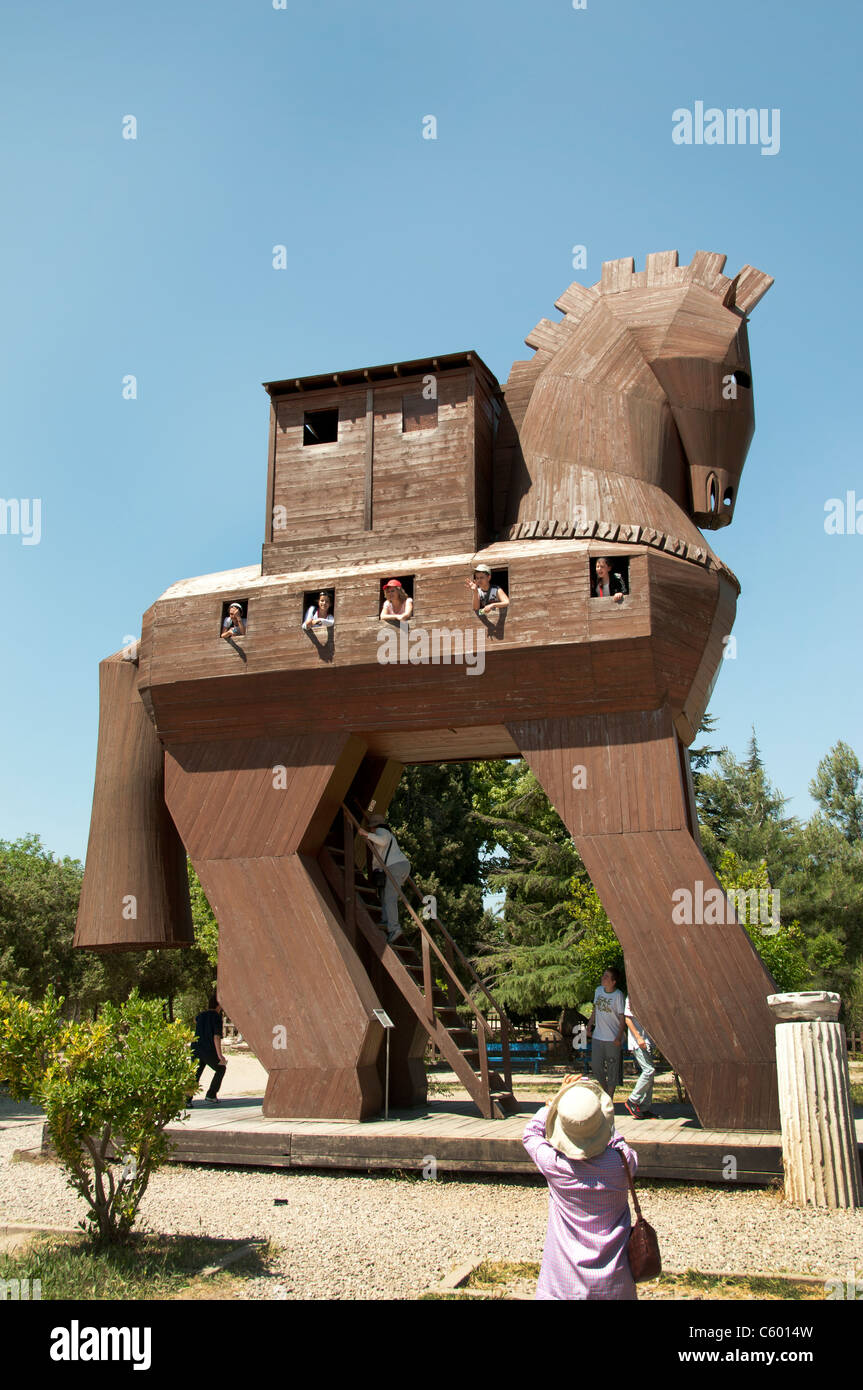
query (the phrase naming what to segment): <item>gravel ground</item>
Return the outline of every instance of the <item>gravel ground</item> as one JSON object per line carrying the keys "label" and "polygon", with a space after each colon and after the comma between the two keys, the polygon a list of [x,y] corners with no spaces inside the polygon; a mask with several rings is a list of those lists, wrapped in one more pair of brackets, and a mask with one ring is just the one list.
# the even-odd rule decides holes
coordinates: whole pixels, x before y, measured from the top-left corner
{"label": "gravel ground", "polygon": [[[444,1180],[433,1182],[380,1175],[331,1174],[182,1167],[162,1170],[153,1177],[141,1208],[142,1226],[153,1230],[234,1238],[270,1238],[278,1247],[270,1276],[249,1281],[248,1297],[267,1299],[381,1299],[414,1297],[468,1259],[540,1259],[548,1206],[545,1185],[531,1180]],[[784,1205],[776,1195],[759,1189],[701,1189],[641,1184],[644,1213],[658,1230],[666,1268],[759,1273],[800,1272],[845,1279],[856,1264],[858,1279],[863,1265],[863,1212],[798,1211]],[[39,1146],[42,1122],[22,1118],[0,1124],[0,1224],[22,1222],[74,1226],[84,1213],[84,1204],[66,1187],[60,1168],[53,1164],[9,1163],[13,1149]],[[274,1206],[275,1198],[287,1199],[287,1206]]]}

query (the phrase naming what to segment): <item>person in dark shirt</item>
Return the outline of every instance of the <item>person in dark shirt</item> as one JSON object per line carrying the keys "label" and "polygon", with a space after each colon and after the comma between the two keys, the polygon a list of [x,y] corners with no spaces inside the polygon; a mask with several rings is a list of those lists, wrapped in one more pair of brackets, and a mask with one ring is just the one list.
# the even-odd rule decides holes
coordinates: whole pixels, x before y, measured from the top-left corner
{"label": "person in dark shirt", "polygon": [[[226,1061],[222,1049],[222,1010],[217,1001],[217,997],[214,993],[210,998],[208,1008],[197,1015],[195,1021],[195,1038],[192,1044],[192,1052],[198,1063],[196,1080],[199,1081],[206,1066],[212,1068],[214,1075],[205,1098],[209,1102],[218,1104],[218,1092],[226,1071]],[[193,1103],[192,1097],[187,1097],[189,1106]]]}
{"label": "person in dark shirt", "polygon": [[592,597],[611,597],[615,603],[622,603],[628,591],[626,581],[622,573],[613,572],[614,559],[610,557],[600,557],[595,564],[595,580],[592,586]]}

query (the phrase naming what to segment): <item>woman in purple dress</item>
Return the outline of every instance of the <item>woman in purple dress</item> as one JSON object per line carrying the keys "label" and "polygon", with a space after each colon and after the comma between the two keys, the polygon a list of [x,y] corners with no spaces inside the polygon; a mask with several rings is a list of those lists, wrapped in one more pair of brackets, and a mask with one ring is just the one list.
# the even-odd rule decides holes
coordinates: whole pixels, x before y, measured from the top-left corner
{"label": "woman in purple dress", "polygon": [[613,1102],[594,1080],[568,1076],[549,1106],[539,1110],[524,1130],[523,1145],[549,1185],[549,1217],[536,1298],[542,1300],[635,1300],[637,1295],[628,1260],[630,1221],[627,1178],[622,1159],[634,1176],[638,1157],[614,1130]]}

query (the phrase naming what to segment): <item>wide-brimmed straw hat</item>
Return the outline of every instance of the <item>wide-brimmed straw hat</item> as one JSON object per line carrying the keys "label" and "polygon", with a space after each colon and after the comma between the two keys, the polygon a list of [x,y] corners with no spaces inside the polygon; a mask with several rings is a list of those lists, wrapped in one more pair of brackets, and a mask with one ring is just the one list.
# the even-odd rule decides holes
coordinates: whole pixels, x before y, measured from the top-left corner
{"label": "wide-brimmed straw hat", "polygon": [[579,1160],[592,1158],[604,1151],[612,1137],[614,1129],[614,1113],[613,1102],[604,1090],[593,1080],[577,1080],[558,1093],[549,1107],[546,1119],[546,1139],[552,1146],[567,1157]]}

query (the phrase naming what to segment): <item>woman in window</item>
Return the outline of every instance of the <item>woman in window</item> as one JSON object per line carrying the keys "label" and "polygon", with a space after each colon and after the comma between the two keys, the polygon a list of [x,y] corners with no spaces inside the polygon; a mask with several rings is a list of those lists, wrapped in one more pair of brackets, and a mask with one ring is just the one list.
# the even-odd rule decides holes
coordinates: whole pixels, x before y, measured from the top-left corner
{"label": "woman in window", "polygon": [[332,598],[328,591],[321,591],[318,596],[317,605],[313,605],[308,608],[302,626],[302,630],[307,630],[311,627],[326,625],[330,627],[334,626],[334,616],[332,612]]}
{"label": "woman in window", "polygon": [[626,581],[622,573],[611,571],[615,562],[612,558],[604,557],[596,560],[595,569],[595,578],[592,590],[592,597],[611,597],[615,603],[621,603],[628,592]]}
{"label": "woman in window", "polygon": [[413,612],[413,600],[407,595],[398,579],[391,579],[384,586],[384,593],[385,597],[380,616],[380,621],[401,622],[409,620]]}

